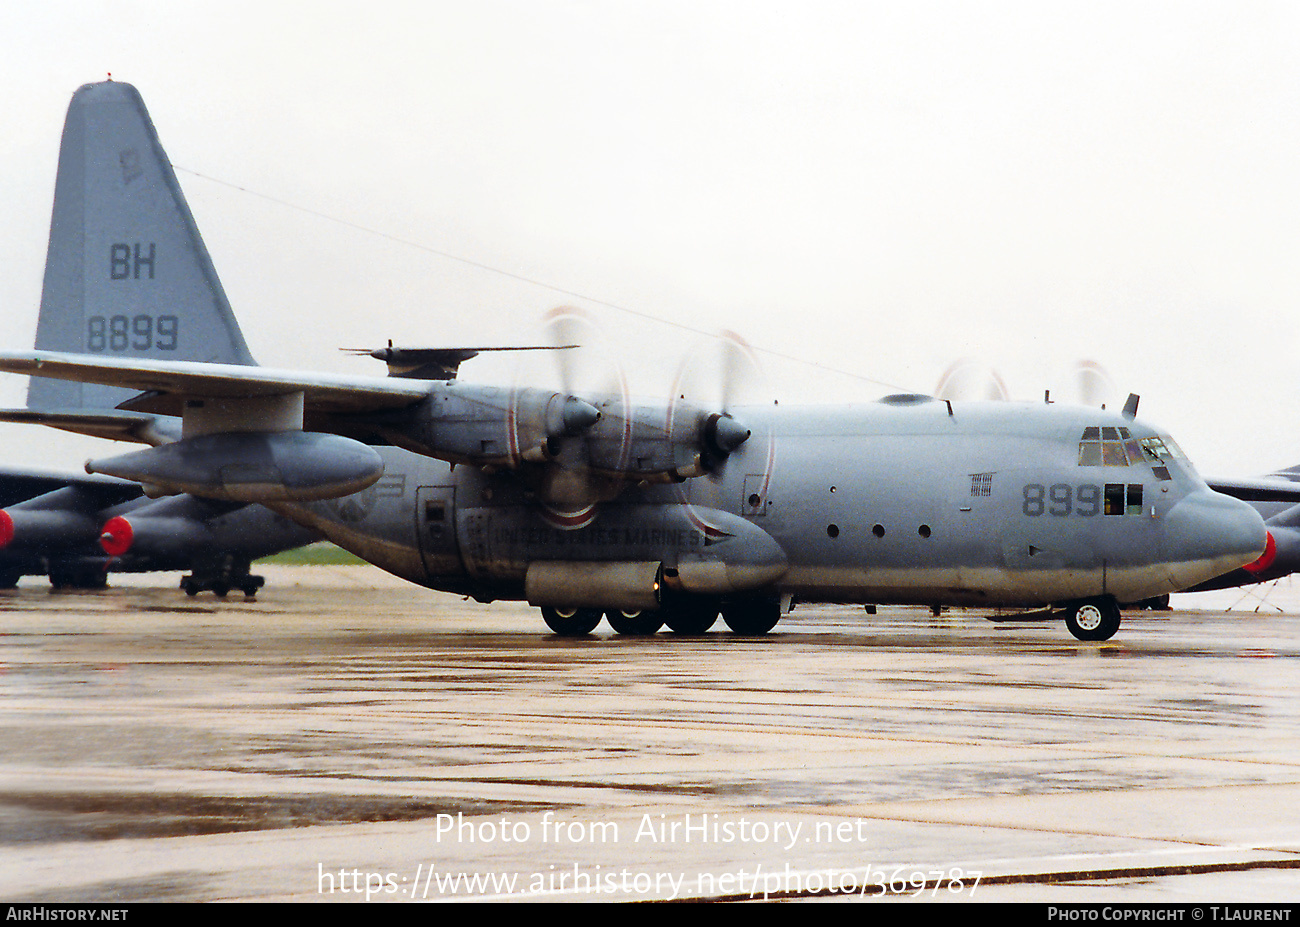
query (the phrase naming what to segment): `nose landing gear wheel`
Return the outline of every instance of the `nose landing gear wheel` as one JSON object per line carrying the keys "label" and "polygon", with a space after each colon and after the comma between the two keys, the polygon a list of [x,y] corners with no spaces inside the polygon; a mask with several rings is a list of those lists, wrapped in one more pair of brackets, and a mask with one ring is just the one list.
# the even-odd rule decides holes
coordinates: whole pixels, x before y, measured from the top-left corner
{"label": "nose landing gear wheel", "polygon": [[1104,641],[1110,639],[1117,631],[1120,625],[1121,617],[1119,606],[1112,597],[1100,597],[1075,603],[1065,610],[1065,623],[1071,634],[1077,639],[1083,641]]}
{"label": "nose landing gear wheel", "polygon": [[542,607],[541,610],[544,621],[557,635],[568,637],[578,637],[590,634],[600,622],[602,615],[600,609],[563,607]]}

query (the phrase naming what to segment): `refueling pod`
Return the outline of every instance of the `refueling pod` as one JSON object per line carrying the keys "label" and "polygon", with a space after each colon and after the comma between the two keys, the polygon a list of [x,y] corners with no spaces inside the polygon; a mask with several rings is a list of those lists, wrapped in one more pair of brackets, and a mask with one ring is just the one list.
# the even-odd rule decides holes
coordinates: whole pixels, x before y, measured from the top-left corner
{"label": "refueling pod", "polygon": [[116,457],[87,461],[86,472],[111,475],[141,483],[149,496],[183,493],[236,502],[312,501],[357,493],[377,481],[383,472],[383,461],[373,449],[349,438],[333,435],[293,431],[276,433],[242,433],[208,434]]}

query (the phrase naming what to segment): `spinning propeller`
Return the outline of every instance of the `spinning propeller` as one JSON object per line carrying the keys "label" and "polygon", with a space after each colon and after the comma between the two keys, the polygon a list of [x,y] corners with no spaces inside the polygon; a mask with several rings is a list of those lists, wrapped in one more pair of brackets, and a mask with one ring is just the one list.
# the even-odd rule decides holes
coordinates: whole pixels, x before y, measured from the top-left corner
{"label": "spinning propeller", "polygon": [[962,358],[952,363],[942,374],[934,394],[936,398],[944,400],[1007,400],[1009,395],[1002,378],[992,367],[973,358]]}
{"label": "spinning propeller", "polygon": [[611,458],[619,465],[626,465],[631,444],[630,407],[627,379],[605,334],[589,314],[575,307],[558,307],[543,317],[544,341],[557,350],[551,352],[552,370],[541,372],[541,381],[558,380],[559,391],[566,395],[581,396],[600,413],[598,419],[576,434],[549,444],[550,459],[539,477],[538,492],[550,522],[561,528],[582,528],[594,518],[596,504],[614,497],[622,488],[621,482],[595,469],[593,459]]}
{"label": "spinning propeller", "polygon": [[[722,410],[707,414],[702,424],[701,457],[705,478],[688,481],[676,488],[682,503],[732,512],[755,516],[768,512],[768,493],[775,460],[775,440],[769,416],[761,413],[761,406],[775,403],[770,385],[754,350],[736,333],[724,330],[714,339],[698,346],[679,364],[669,409],[670,430],[675,420],[694,408]],[[722,481],[728,465],[744,467],[740,480]],[[707,537],[713,529],[691,513]]]}
{"label": "spinning propeller", "polygon": [[1069,399],[1085,406],[1104,406],[1117,395],[1115,384],[1103,367],[1094,361],[1080,360],[1072,367],[1071,380],[1073,392]]}
{"label": "spinning propeller", "polygon": [[[1001,376],[990,365],[973,358],[963,358],[950,365],[941,376],[934,394],[936,398],[953,401],[1004,401],[1010,399],[1010,394]],[[1079,360],[1070,368],[1065,385],[1049,394],[1056,400],[1087,406],[1105,406],[1117,393],[1114,383],[1103,367],[1094,361]]]}
{"label": "spinning propeller", "polygon": [[732,415],[738,397],[753,390],[761,380],[760,368],[752,348],[738,334],[724,330],[713,340],[697,348],[682,361],[673,382],[667,413],[667,432],[673,434],[684,427],[697,433],[700,452],[699,467],[702,472],[714,474],[723,466],[731,454],[751,437],[751,430]]}
{"label": "spinning propeller", "polygon": [[[531,477],[550,522],[571,529],[590,523],[598,503],[614,498],[630,482],[677,482],[720,471],[726,460],[752,436],[749,428],[730,413],[735,399],[758,374],[753,352],[737,335],[726,333],[715,342],[692,353],[678,370],[669,402],[634,402],[630,396],[627,378],[605,333],[587,312],[564,306],[546,314],[544,341],[578,347],[550,354],[560,393],[578,397],[599,411],[600,419],[573,434],[550,442],[545,466]],[[537,383],[538,365],[533,364],[530,379]]]}
{"label": "spinning propeller", "polygon": [[[390,443],[457,464],[516,471],[554,525],[566,528],[580,528],[592,520],[597,504],[614,498],[630,483],[679,483],[708,474],[718,475],[730,457],[751,440],[750,427],[731,414],[736,397],[755,379],[758,367],[752,350],[737,336],[728,332],[707,348],[698,349],[679,370],[669,399],[635,402],[630,397],[628,381],[609,338],[585,311],[563,306],[546,314],[544,344],[506,350],[521,351],[512,389],[464,381],[456,376],[459,363],[492,348],[426,348],[390,346],[355,350],[387,362],[390,376],[428,381],[424,398],[395,410],[389,418],[371,417],[366,427]],[[763,474],[770,473],[771,436]]]}

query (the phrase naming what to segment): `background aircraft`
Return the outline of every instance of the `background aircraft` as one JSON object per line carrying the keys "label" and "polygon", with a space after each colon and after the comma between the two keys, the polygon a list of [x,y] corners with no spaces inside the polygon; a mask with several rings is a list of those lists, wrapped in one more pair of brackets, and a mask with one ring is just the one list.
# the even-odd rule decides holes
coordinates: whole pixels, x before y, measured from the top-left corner
{"label": "background aircraft", "polygon": [[[746,362],[741,345],[725,341],[718,400],[699,400],[681,379],[667,400],[632,400],[626,393],[481,386],[427,372],[436,350],[388,349],[389,377],[310,375],[252,366],[139,94],[126,84],[84,86],[73,98],[64,135],[49,266],[73,268],[70,298],[81,285],[113,294],[109,308],[62,298],[37,330],[81,341],[79,353],[43,350],[0,356],[0,368],[66,382],[31,390],[35,421],[154,444],[147,450],[88,462],[86,469],[139,482],[151,496],[186,493],[231,503],[261,502],[399,576],[480,599],[524,598],[561,634],[587,634],[604,615],[623,633],[706,631],[721,613],[733,631],[764,634],[794,600],[1032,607],[1055,605],[1076,638],[1105,640],[1119,627],[1118,603],[1181,589],[1252,561],[1264,550],[1264,528],[1255,510],[1206,488],[1169,438],[1136,419],[1137,396],[1118,412],[1042,403],[954,403],[906,393],[861,406],[798,408],[732,404],[729,374]],[[63,391],[116,389],[117,409],[91,420]],[[573,315],[561,312],[553,319],[562,335]],[[233,350],[233,364],[212,356]]]}
{"label": "background aircraft", "polygon": [[1264,518],[1268,536],[1265,553],[1256,562],[1199,584],[1187,591],[1200,591],[1248,585],[1275,580],[1300,570],[1300,507],[1297,503],[1296,489],[1300,489],[1300,465],[1279,471],[1257,480],[1233,480],[1214,478],[1207,482],[1218,491],[1250,502]]}
{"label": "background aircraft", "polygon": [[[63,524],[57,524],[52,532],[45,529],[43,513],[28,501],[47,497],[66,500],[68,509],[72,508],[69,493],[78,493],[86,504],[104,508],[142,497],[142,491],[137,484],[103,477],[46,473],[17,469],[0,469],[0,551],[0,588],[12,588],[25,575],[49,575],[55,587],[95,587],[104,585],[107,559],[97,543],[100,523],[87,520],[81,532],[68,532]],[[24,506],[28,514],[19,514],[25,537],[15,543],[15,524],[7,509],[12,507],[21,512]],[[56,512],[54,520],[61,521]]]}
{"label": "background aircraft", "polygon": [[[191,571],[180,583],[187,592],[241,590],[252,596],[263,580],[249,572],[251,560],[316,540],[315,532],[258,506],[182,496],[156,500],[146,498],[139,483],[95,476],[39,474],[13,469],[0,473],[0,584],[10,588],[24,575],[47,575],[57,588],[96,588],[104,585],[109,572]],[[253,364],[173,174],[159,178],[168,186],[146,209],[160,206],[167,215],[169,241],[189,254],[190,272],[180,277],[165,272],[147,307],[136,305],[121,283],[132,274],[155,275],[150,252],[103,242],[123,217],[94,193],[101,178],[85,178],[79,154],[88,126],[73,116],[65,127],[35,347],[79,351],[98,344],[109,350],[122,339],[143,340],[139,319],[150,319],[149,339],[164,348],[176,313],[187,316],[187,343],[163,355],[241,364]],[[10,410],[6,419],[70,427],[84,433],[125,437],[149,443],[165,443],[180,436],[180,422],[125,414],[113,410],[131,391],[37,379],[30,385],[27,410]],[[88,254],[107,254],[112,268],[103,282],[84,274]],[[113,169],[123,178],[134,179],[136,153],[118,151]],[[203,304],[196,313],[185,310],[195,299]],[[144,155],[154,160],[162,153],[156,148]]]}
{"label": "background aircraft", "polygon": [[47,575],[54,588],[99,588],[106,584],[109,572],[192,571],[181,579],[181,588],[191,595],[208,589],[222,596],[233,588],[252,596],[263,584],[263,578],[250,573],[251,560],[315,540],[316,534],[259,506],[220,503],[185,495],[156,501],[146,498],[138,483],[88,475],[38,475],[21,471],[0,472],[0,584],[0,588],[13,587],[24,575]]}

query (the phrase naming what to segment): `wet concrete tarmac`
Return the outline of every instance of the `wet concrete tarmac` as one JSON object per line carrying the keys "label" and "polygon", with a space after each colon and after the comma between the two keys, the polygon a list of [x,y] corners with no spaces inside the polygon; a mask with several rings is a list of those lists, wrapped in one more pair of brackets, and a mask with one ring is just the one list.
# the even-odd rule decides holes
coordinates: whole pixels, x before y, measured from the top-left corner
{"label": "wet concrete tarmac", "polygon": [[516,605],[482,606],[411,586],[368,568],[273,568],[257,602],[185,597],[163,576],[96,593],[51,594],[37,581],[0,595],[0,896],[10,900],[369,900],[828,897],[968,901],[1294,901],[1300,893],[1300,590],[1280,583],[1262,604],[1238,592],[1175,598],[1174,613],[1131,613],[1112,642],[1081,645],[1058,624],[991,624],[982,612],[822,607],[797,609],[770,637],[618,638],[603,627],[585,641],[551,637],[535,611]]}

